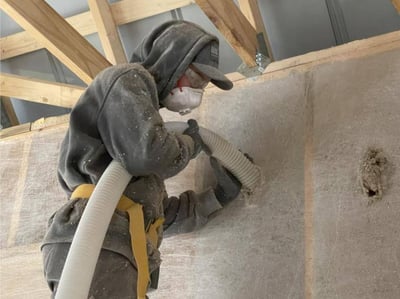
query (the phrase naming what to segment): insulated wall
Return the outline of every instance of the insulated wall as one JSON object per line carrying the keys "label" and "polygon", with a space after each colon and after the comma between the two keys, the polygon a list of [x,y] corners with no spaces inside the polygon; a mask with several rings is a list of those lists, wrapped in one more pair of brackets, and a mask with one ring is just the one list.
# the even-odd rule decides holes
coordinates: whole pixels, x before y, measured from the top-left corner
{"label": "insulated wall", "polygon": [[[400,214],[400,132],[400,47],[399,42],[390,41],[387,45],[364,50],[353,46],[339,59],[328,59],[327,63],[301,64],[302,57],[297,58],[297,66],[268,71],[262,77],[237,80],[233,91],[223,92],[210,87],[201,109],[196,117],[201,125],[213,130],[253,157],[263,174],[263,181],[253,196],[243,196],[214,215],[203,229],[193,233],[165,239],[161,247],[163,261],[158,291],[149,294],[150,298],[342,298],[400,298],[400,243],[399,238]],[[55,172],[60,141],[67,127],[62,126],[0,141],[1,214],[1,291],[5,298],[46,298],[48,292],[42,278],[40,255],[38,249],[47,218],[65,199],[56,181]],[[186,174],[177,177],[169,189],[176,194],[190,187],[201,190],[213,184],[213,178],[209,173],[208,160],[203,154]],[[314,57],[328,52],[320,51]]]}

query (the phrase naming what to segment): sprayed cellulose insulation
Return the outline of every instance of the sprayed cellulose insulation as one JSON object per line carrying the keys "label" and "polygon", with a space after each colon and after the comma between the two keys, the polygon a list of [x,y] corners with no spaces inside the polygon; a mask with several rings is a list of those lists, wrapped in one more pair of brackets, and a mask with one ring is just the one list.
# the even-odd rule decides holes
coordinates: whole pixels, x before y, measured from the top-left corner
{"label": "sprayed cellulose insulation", "polygon": [[[239,199],[212,217],[205,228],[197,232],[164,240],[161,249],[163,261],[159,289],[148,295],[152,298],[399,298],[400,214],[400,148],[399,141],[400,113],[400,46],[398,33],[389,42],[362,49],[356,44],[343,45],[340,56],[335,56],[335,50],[325,50],[288,61],[285,68],[272,63],[264,76],[236,81],[234,90],[222,93],[210,88],[197,116],[200,124],[216,132],[252,156],[264,174],[264,181],[255,195]],[[65,125],[0,140],[1,220],[1,291],[5,298],[46,298],[49,294],[42,275],[39,247],[48,216],[66,200],[56,180],[56,165],[60,143],[66,129]],[[176,194],[194,186],[199,190],[207,187],[211,180],[208,176],[208,161],[204,155],[183,175],[170,182],[170,191]],[[369,203],[370,195],[380,199]],[[385,184],[383,175],[392,183]],[[327,63],[319,63],[322,56]]]}

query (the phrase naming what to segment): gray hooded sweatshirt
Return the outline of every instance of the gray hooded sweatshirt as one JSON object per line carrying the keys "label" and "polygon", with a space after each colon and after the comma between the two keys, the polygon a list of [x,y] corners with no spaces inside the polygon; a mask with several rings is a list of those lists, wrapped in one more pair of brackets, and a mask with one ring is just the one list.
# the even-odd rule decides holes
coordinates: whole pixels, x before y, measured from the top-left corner
{"label": "gray hooded sweatshirt", "polygon": [[[143,205],[145,225],[160,217],[165,217],[164,229],[172,234],[191,231],[205,224],[209,215],[221,207],[211,189],[201,194],[188,191],[182,194],[179,198],[167,196],[163,180],[177,174],[186,166],[193,155],[194,148],[193,141],[190,136],[168,132],[158,111],[162,105],[162,101],[174,87],[177,81],[202,49],[211,43],[219,43],[215,36],[210,35],[197,26],[187,22],[173,21],[162,25],[152,32],[134,52],[131,63],[110,67],[101,72],[88,87],[81,97],[71,113],[69,129],[61,146],[58,174],[59,181],[69,196],[77,186],[87,183],[96,184],[104,171],[112,160],[118,160],[133,177],[124,192],[127,197]],[[64,260],[81,215],[86,205],[86,201],[74,200],[67,203],[51,217],[42,248],[45,259],[45,273],[51,289],[55,290],[64,264],[59,260]],[[102,249],[123,256],[135,267],[135,262],[131,253],[128,223],[125,212],[116,211],[113,218]],[[148,244],[150,272],[156,269],[160,263],[158,248],[153,248]],[[94,275],[92,293],[96,291]],[[108,269],[107,260],[103,259],[104,267]],[[116,281],[125,281],[115,274]],[[119,284],[116,289],[124,289]],[[161,243],[162,230],[159,234]],[[134,286],[130,291],[135,292]]]}
{"label": "gray hooded sweatshirt", "polygon": [[[85,183],[96,183],[110,162],[117,159],[133,177],[124,194],[128,197],[144,205],[146,220],[151,221],[160,216],[165,211],[168,219],[168,209],[163,209],[162,202],[166,197],[163,180],[175,175],[185,168],[193,154],[194,146],[190,136],[168,132],[158,111],[162,105],[162,101],[175,86],[179,79],[199,52],[208,44],[218,42],[216,38],[194,24],[180,21],[171,21],[160,26],[151,33],[133,53],[131,61],[138,62],[108,68],[99,74],[81,97],[71,114],[70,126],[61,148],[58,176],[63,188],[69,194],[79,185]],[[219,206],[212,203],[210,213]]]}

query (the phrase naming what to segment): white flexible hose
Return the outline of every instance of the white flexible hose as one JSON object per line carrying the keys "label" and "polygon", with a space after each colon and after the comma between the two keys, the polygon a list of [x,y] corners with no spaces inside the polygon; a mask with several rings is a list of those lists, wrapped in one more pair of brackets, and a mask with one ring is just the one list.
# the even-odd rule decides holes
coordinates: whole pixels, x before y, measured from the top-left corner
{"label": "white flexible hose", "polygon": [[131,176],[119,162],[112,161],[103,174],[98,183],[85,209],[73,239],[63,270],[56,295],[55,299],[85,299],[87,298],[97,262],[104,239],[112,216],[120,198],[127,185],[130,180]]}
{"label": "white flexible hose", "polygon": [[[259,168],[252,163],[245,157],[243,153],[238,150],[231,144],[220,136],[209,130],[204,128],[200,128],[199,132],[205,144],[210,148],[213,157],[217,158],[221,163],[225,167],[237,177],[243,185],[244,191],[252,193],[260,181],[261,175]],[[187,128],[187,123],[181,122],[166,122],[166,127],[169,131],[182,132]]]}
{"label": "white flexible hose", "polygon": [[[85,209],[73,239],[63,270],[56,295],[55,299],[87,299],[97,262],[104,239],[112,216],[120,198],[131,178],[131,176],[119,162],[112,161],[100,179]],[[242,182],[244,188],[248,191],[253,191],[260,179],[260,173],[257,167],[250,162],[241,152],[237,150],[228,142],[214,133],[204,128],[200,128],[199,132],[205,143],[210,149],[214,156]],[[166,127],[169,131],[182,132],[187,128],[187,124],[183,122],[167,122]]]}

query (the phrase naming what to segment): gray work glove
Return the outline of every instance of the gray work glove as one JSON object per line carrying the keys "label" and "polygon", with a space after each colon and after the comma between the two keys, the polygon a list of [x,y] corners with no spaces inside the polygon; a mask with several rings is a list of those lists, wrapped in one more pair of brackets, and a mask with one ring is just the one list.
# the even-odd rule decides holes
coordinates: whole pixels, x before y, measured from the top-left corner
{"label": "gray work glove", "polygon": [[188,123],[188,128],[182,133],[189,136],[193,139],[194,145],[194,152],[191,158],[193,159],[194,158],[203,150],[206,154],[211,155],[211,152],[207,145],[204,143],[199,133],[199,127],[197,121],[193,119],[189,119],[187,123]]}
{"label": "gray work glove", "polygon": [[[228,170],[220,164],[216,158],[210,156],[210,163],[215,175],[217,180],[217,184],[214,190],[217,199],[223,207],[227,204],[235,199],[239,195],[242,185],[240,181]],[[248,154],[244,154],[248,160],[249,159],[253,164],[253,160]]]}

